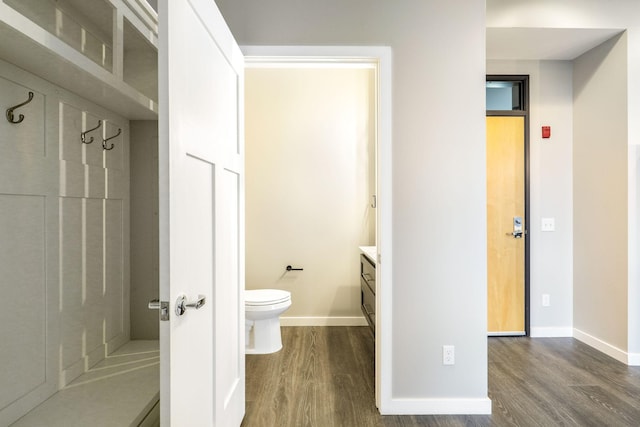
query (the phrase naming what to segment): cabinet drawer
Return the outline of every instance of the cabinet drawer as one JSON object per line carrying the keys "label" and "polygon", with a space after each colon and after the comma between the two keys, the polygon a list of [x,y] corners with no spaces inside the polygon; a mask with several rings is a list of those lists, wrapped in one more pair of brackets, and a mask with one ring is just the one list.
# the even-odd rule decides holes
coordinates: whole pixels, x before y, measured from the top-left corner
{"label": "cabinet drawer", "polygon": [[361,255],[361,279],[366,282],[370,289],[375,295],[376,289],[376,285],[375,281],[376,277],[376,272],[375,267],[369,259],[365,255]]}
{"label": "cabinet drawer", "polygon": [[361,308],[363,313],[373,332],[375,333],[375,296],[367,283],[364,279],[361,279]]}

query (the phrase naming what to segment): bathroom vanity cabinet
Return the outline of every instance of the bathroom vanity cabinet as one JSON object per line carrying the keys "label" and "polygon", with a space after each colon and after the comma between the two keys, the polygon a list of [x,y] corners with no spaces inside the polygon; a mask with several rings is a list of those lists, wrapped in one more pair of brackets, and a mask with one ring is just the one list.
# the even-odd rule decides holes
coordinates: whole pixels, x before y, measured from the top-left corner
{"label": "bathroom vanity cabinet", "polygon": [[361,309],[372,331],[375,335],[376,287],[376,268],[375,261],[373,260],[367,255],[363,253],[360,257],[360,270],[361,292]]}

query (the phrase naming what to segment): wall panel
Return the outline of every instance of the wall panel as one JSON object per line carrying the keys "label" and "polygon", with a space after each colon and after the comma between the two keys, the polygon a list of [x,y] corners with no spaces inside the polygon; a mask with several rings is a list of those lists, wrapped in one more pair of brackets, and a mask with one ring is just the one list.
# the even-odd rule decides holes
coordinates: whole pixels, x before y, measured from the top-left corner
{"label": "wall panel", "polygon": [[[72,369],[74,364],[82,358],[83,352],[83,343],[84,325],[82,311],[83,304],[86,298],[83,277],[83,204],[81,198],[61,198],[60,203],[60,223],[61,227],[60,234],[60,275],[61,279],[60,290],[60,302],[59,306],[61,317],[61,328],[60,341],[61,366],[63,370]],[[83,369],[82,365],[77,369]]]}
{"label": "wall panel", "polygon": [[[62,281],[61,285],[62,323],[62,361],[61,384],[67,384],[128,339],[128,301],[128,148],[126,131],[104,144],[114,149],[104,150],[103,140],[122,131],[123,125],[106,118],[90,105],[77,106],[61,102],[59,111],[61,156],[60,164],[61,188],[61,213]],[[81,132],[94,128],[100,123],[99,128],[86,134],[84,145],[80,137]]]}
{"label": "wall panel", "polygon": [[123,314],[129,308],[124,306],[124,261],[122,257],[124,238],[123,224],[124,220],[122,200],[107,199],[105,203],[105,271],[104,304],[106,308],[105,315],[105,344],[125,333]]}
{"label": "wall panel", "polygon": [[4,303],[0,315],[0,358],[0,425],[7,425],[27,408],[39,403],[55,390],[57,379],[55,362],[57,314],[57,223],[58,211],[56,203],[57,183],[57,121],[52,121],[44,112],[56,107],[45,84],[29,75],[0,61],[0,105],[5,109],[27,100],[29,91],[35,94],[31,102],[15,110],[14,120],[18,120],[22,113],[23,119],[18,123],[10,123],[3,115],[0,119],[0,287]]}
{"label": "wall panel", "polygon": [[2,325],[2,340],[4,344],[0,346],[0,360],[4,363],[0,373],[0,409],[46,382],[46,298],[45,255],[46,251],[45,196],[11,195],[0,193],[0,267],[2,273],[3,307],[0,311],[0,325]]}

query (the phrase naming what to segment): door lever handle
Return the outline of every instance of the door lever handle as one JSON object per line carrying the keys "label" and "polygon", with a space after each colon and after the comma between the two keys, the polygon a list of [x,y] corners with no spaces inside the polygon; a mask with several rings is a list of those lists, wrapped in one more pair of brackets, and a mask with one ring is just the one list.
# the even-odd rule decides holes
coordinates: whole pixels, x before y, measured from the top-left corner
{"label": "door lever handle", "polygon": [[182,316],[186,312],[187,308],[193,308],[197,310],[201,308],[206,302],[206,297],[203,295],[198,295],[197,299],[191,302],[187,302],[187,297],[184,295],[180,295],[176,301],[175,312],[177,316]]}
{"label": "door lever handle", "polygon": [[192,308],[199,309],[204,305],[206,301],[206,297],[203,295],[198,295],[198,296],[197,300],[189,303],[184,304],[188,308]]}
{"label": "door lever handle", "polygon": [[519,239],[523,237],[524,235],[528,234],[527,230],[523,230],[525,231],[519,231],[507,232],[506,234],[507,236],[511,236],[517,239]]}
{"label": "door lever handle", "polygon": [[161,301],[158,299],[153,299],[148,302],[148,308],[152,310],[160,310],[160,321],[169,321],[169,303],[166,301]]}
{"label": "door lever handle", "polygon": [[523,237],[523,236],[526,232],[523,225],[524,225],[523,218],[520,216],[517,216],[513,217],[513,230],[511,233],[507,233],[507,235],[511,234],[514,238],[519,239]]}

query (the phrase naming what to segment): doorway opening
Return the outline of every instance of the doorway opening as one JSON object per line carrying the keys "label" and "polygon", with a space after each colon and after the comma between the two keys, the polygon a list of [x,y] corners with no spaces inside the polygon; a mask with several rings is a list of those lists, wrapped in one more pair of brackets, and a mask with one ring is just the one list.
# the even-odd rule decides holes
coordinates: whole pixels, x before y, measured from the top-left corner
{"label": "doorway opening", "polygon": [[528,231],[529,222],[529,81],[526,75],[488,75],[486,79],[487,153],[487,255],[488,336],[528,336],[530,327],[529,257],[530,239]]}
{"label": "doorway opening", "polygon": [[[390,81],[391,65],[389,48],[363,47],[286,47],[250,46],[242,48],[248,68],[282,68],[286,67],[331,68],[368,68],[374,70],[375,80],[375,116],[374,134],[375,138],[375,178],[368,198],[369,204],[374,204],[371,196],[376,195],[374,214],[375,227],[372,233],[375,237],[372,242],[376,247],[378,266],[376,273],[377,292],[376,311],[376,336],[375,349],[376,371],[376,404],[381,411],[391,396],[391,382],[389,377],[391,362],[390,333],[391,305],[390,293],[392,256],[391,249],[391,158]],[[323,172],[318,164],[319,178],[324,174],[330,173],[330,167]],[[358,281],[355,295],[359,300],[360,294]],[[354,263],[353,268],[358,268],[360,264]]]}

